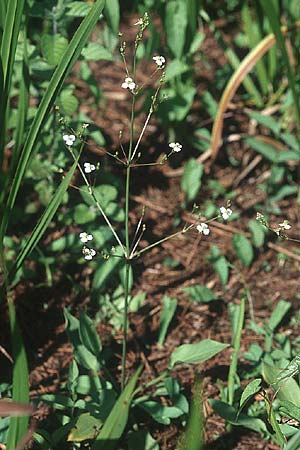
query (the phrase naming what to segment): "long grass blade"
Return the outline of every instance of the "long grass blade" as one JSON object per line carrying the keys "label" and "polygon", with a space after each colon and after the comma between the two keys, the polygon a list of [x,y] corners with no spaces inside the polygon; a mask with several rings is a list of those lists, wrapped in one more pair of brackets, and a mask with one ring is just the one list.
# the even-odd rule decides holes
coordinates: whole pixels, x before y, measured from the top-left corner
{"label": "long grass blade", "polygon": [[37,137],[50,110],[53,105],[58,94],[63,84],[80,54],[104,7],[105,0],[97,0],[86,17],[85,17],[76,31],[71,41],[55,71],[50,81],[47,89],[44,95],[31,126],[20,157],[7,202],[2,219],[0,229],[0,246],[6,232],[10,215],[12,211],[27,165],[29,159],[35,144]]}
{"label": "long grass blade", "polygon": [[[13,382],[12,395],[14,401],[29,404],[29,391],[28,370],[26,354],[21,334],[17,320],[14,306],[12,298],[8,295],[8,302],[11,332],[12,354],[14,360],[13,375]],[[15,450],[18,443],[27,432],[29,419],[26,415],[21,417],[12,417],[10,421],[7,443],[7,450]]]}

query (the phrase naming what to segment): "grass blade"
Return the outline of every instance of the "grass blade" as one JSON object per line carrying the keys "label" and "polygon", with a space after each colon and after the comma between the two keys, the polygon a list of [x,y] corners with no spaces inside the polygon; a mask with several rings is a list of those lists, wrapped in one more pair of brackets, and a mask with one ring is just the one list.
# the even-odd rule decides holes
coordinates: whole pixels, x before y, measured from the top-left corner
{"label": "grass blade", "polygon": [[[14,361],[13,374],[13,387],[12,392],[14,401],[24,403],[29,403],[29,390],[28,371],[27,360],[24,346],[16,316],[16,314],[12,298],[8,294],[8,302],[10,323],[11,333],[12,353]],[[12,417],[10,421],[7,442],[7,450],[15,450],[18,443],[27,432],[29,419],[26,415],[21,417]]]}
{"label": "grass blade", "polygon": [[49,111],[53,105],[58,94],[65,80],[69,74],[73,66],[79,57],[82,50],[104,7],[105,0],[97,0],[86,17],[85,17],[76,31],[71,41],[55,71],[50,81],[47,89],[44,95],[31,126],[18,164],[4,212],[0,228],[0,244],[3,239],[7,229],[9,218],[13,208],[27,165],[29,159],[35,144],[38,135],[41,129]]}
{"label": "grass blade", "polygon": [[124,430],[127,423],[129,411],[134,394],[135,387],[142,368],[140,367],[135,373],[119,397],[104,424],[100,432],[90,450],[113,450],[116,446]]}

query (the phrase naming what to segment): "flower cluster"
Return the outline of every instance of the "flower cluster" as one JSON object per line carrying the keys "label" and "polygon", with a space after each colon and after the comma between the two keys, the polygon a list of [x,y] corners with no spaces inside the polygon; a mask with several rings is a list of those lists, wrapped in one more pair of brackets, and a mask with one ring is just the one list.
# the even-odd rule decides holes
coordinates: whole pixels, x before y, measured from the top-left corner
{"label": "flower cluster", "polygon": [[85,173],[89,173],[93,172],[96,168],[95,165],[88,162],[85,162],[84,165],[84,171]]}
{"label": "flower cluster", "polygon": [[135,89],[136,84],[131,77],[126,77],[124,82],[122,83],[121,87],[125,89],[128,89],[132,91]]}
{"label": "flower cluster", "polygon": [[162,56],[155,56],[151,59],[153,59],[158,67],[159,68],[163,68],[165,64],[165,58]]}
{"label": "flower cluster", "polygon": [[68,146],[72,146],[74,143],[76,139],[75,135],[71,134],[72,135],[63,135],[63,140],[64,140],[66,145]]}
{"label": "flower cluster", "polygon": [[96,251],[94,249],[90,248],[84,246],[82,249],[82,253],[83,253],[85,259],[88,260],[92,260],[95,255],[96,255]]}
{"label": "flower cluster", "polygon": [[207,224],[202,222],[203,223],[198,224],[196,227],[197,231],[202,234],[206,236],[210,234],[210,230]]}
{"label": "flower cluster", "polygon": [[180,152],[182,148],[182,145],[180,143],[176,142],[173,142],[169,144],[169,147],[173,149],[171,150],[174,152]]}
{"label": "flower cluster", "polygon": [[230,208],[226,208],[222,206],[221,208],[220,206],[220,213],[222,217],[224,220],[228,220],[228,219],[231,215],[232,214],[232,210]]}
{"label": "flower cluster", "polygon": [[81,242],[86,243],[89,241],[91,241],[93,238],[92,234],[89,234],[85,232],[81,232],[79,236],[81,241]]}

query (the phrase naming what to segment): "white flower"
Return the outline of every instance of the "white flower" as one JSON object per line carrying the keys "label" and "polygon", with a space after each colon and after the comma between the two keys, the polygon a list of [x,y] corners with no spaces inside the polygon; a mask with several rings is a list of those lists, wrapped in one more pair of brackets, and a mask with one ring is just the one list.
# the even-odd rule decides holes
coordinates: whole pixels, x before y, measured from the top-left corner
{"label": "white flower", "polygon": [[85,232],[81,232],[79,236],[81,241],[81,242],[86,243],[89,241],[90,241],[94,238],[93,237],[92,235]]}
{"label": "white flower", "polygon": [[68,146],[72,146],[74,143],[76,139],[75,135],[63,135],[63,140],[64,140],[66,145]]}
{"label": "white flower", "polygon": [[90,248],[84,246],[82,249],[82,253],[83,253],[85,259],[88,260],[92,260],[92,258],[96,255],[96,251],[94,249]]}
{"label": "white flower", "polygon": [[88,128],[90,124],[86,123],[85,122],[82,126],[83,129],[87,129]]}
{"label": "white flower", "polygon": [[165,65],[165,58],[162,56],[155,56],[152,58],[160,69],[161,68]]}
{"label": "white flower", "polygon": [[289,224],[288,220],[284,220],[283,222],[279,224],[279,227],[282,229],[287,230],[291,229],[291,225]]}
{"label": "white flower", "polygon": [[223,219],[226,220],[231,216],[232,212],[233,211],[229,208],[222,207],[220,208],[220,212],[221,214]]}
{"label": "white flower", "polygon": [[174,152],[180,152],[182,148],[182,145],[180,143],[176,142],[176,143],[174,142],[172,143],[170,143],[169,146],[170,147],[172,148]]}
{"label": "white flower", "polygon": [[84,171],[85,173],[89,173],[93,172],[96,168],[95,165],[92,164],[88,162],[85,162],[84,165]]}
{"label": "white flower", "polygon": [[122,83],[121,87],[125,89],[130,89],[131,91],[135,88],[136,84],[135,83],[131,77],[126,77],[124,82]]}
{"label": "white flower", "polygon": [[196,228],[199,233],[201,233],[206,236],[209,235],[210,231],[210,230],[207,224],[205,223],[200,223]]}

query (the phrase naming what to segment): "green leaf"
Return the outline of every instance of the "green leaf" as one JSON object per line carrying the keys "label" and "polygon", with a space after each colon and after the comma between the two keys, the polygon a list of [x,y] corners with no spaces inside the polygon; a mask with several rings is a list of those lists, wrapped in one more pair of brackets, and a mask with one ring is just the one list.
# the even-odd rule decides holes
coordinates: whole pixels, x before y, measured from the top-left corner
{"label": "green leaf", "polygon": [[171,299],[170,297],[164,296],[162,301],[163,305],[163,306],[160,317],[159,334],[158,339],[158,343],[159,345],[163,345],[167,332],[168,328],[177,308],[177,300],[175,299]]}
{"label": "green leaf", "polygon": [[78,100],[69,89],[62,91],[59,98],[58,104],[66,116],[71,116],[78,108],[79,102]]}
{"label": "green leaf", "polygon": [[233,425],[238,426],[242,426],[248,428],[261,434],[267,434],[267,429],[265,423],[261,419],[252,417],[244,414],[237,415],[237,410],[232,406],[224,402],[217,400],[210,399],[210,403],[214,410],[219,415],[228,422]]}
{"label": "green leaf", "polygon": [[85,347],[99,359],[100,359],[100,355],[102,350],[102,344],[93,322],[87,315],[84,311],[81,311],[80,316],[80,326],[79,331],[82,343]]}
{"label": "green leaf", "polygon": [[176,407],[172,406],[165,406],[160,403],[155,401],[150,400],[139,403],[139,407],[143,409],[157,422],[166,425],[170,424],[172,418],[177,418],[183,415],[182,410]]}
{"label": "green leaf", "polygon": [[263,156],[270,161],[274,163],[277,161],[278,153],[276,149],[272,146],[258,139],[249,137],[245,139],[246,144],[247,144]]}
{"label": "green leaf", "polygon": [[185,193],[188,201],[194,200],[198,193],[201,186],[201,180],[203,173],[203,165],[198,163],[196,159],[192,158],[185,164],[183,175],[181,181],[181,188]]}
{"label": "green leaf", "polygon": [[200,342],[192,344],[185,344],[180,346],[173,351],[171,355],[169,366],[172,368],[179,363],[197,363],[195,364],[201,363],[211,358],[229,346],[228,344],[224,344],[210,339],[206,339]]}
{"label": "green leaf", "polygon": [[80,203],[81,204],[76,205],[74,212],[74,221],[78,224],[85,224],[94,221],[97,215],[95,211],[90,207],[84,204]]}
{"label": "green leaf", "polygon": [[141,430],[137,431],[134,431],[129,433],[128,440],[128,446],[129,450],[159,450],[159,446],[157,442],[154,440],[149,432]]}
{"label": "green leaf", "polygon": [[270,365],[263,361],[262,370],[262,374],[265,381],[273,387],[274,391],[278,390],[277,397],[281,400],[286,400],[291,402],[298,407],[300,407],[300,389],[296,381],[292,378],[287,378],[277,383],[276,380],[277,376],[282,372],[282,369]]}
{"label": "green leaf", "polygon": [[196,286],[187,287],[183,288],[183,291],[188,293],[189,295],[189,299],[196,302],[203,303],[207,303],[212,301],[218,299],[218,296],[210,289],[205,286],[201,285],[194,285]]}
{"label": "green leaf", "polygon": [[300,411],[299,406],[295,406],[295,404],[289,401],[285,400],[281,400],[279,406],[279,410],[281,414],[287,417],[289,417],[295,420],[300,421]]}
{"label": "green leaf", "polygon": [[[92,286],[94,290],[99,290],[104,288],[106,283],[109,279],[111,277],[112,273],[116,271],[123,262],[124,261],[120,258],[111,256],[108,260],[103,260],[103,262],[99,262],[97,269],[94,274],[93,283],[92,281]],[[122,251],[119,246],[116,248],[120,250],[116,252],[117,256]]]}
{"label": "green leaf", "polygon": [[249,240],[242,234],[237,233],[233,236],[232,240],[234,248],[239,258],[246,267],[249,267],[254,257],[254,254],[252,246]]}
{"label": "green leaf", "polygon": [[275,135],[278,135],[280,131],[281,125],[278,121],[269,116],[261,114],[261,113],[253,111],[246,113],[250,116],[249,117],[255,120],[261,125],[267,128],[272,131]]}
{"label": "green leaf", "polygon": [[261,387],[261,378],[257,378],[257,379],[252,380],[246,387],[243,392],[240,399],[239,411],[244,407],[248,400],[252,397],[258,392],[260,391]]}
{"label": "green leaf", "polygon": [[[14,304],[10,296],[8,299],[9,317],[11,334],[12,354],[14,361],[13,369],[12,392],[12,397],[13,401],[24,403],[29,403],[29,377],[26,353],[24,345],[16,315]],[[7,449],[11,450],[16,448],[18,443],[27,432],[29,420],[27,416],[23,416],[21,417],[12,417],[10,420],[7,442]]]}
{"label": "green leaf", "polygon": [[82,413],[77,419],[75,425],[71,430],[66,441],[71,442],[80,442],[84,441],[88,439],[93,439],[97,436],[102,425],[102,421],[94,417],[89,413]]}
{"label": "green leaf", "polygon": [[274,331],[283,319],[291,307],[292,306],[290,302],[286,302],[285,300],[280,300],[277,304],[270,317],[268,324],[269,330]]}
{"label": "green leaf", "polygon": [[219,248],[216,246],[212,245],[211,248],[211,252],[208,258],[210,261],[214,269],[217,273],[219,277],[223,287],[227,284],[229,276],[229,263],[225,257],[221,254]]}
{"label": "green leaf", "polygon": [[104,10],[104,14],[107,18],[111,28],[115,35],[118,35],[119,30],[120,12],[119,0],[110,0],[106,2]]}
{"label": "green leaf", "polygon": [[66,14],[68,16],[76,17],[76,18],[80,17],[84,17],[89,13],[91,8],[90,4],[80,1],[72,1],[74,2],[70,2],[67,6],[69,9]]}
{"label": "green leaf", "polygon": [[297,431],[297,432],[288,442],[283,448],[283,450],[299,450],[300,431],[300,430]]}
{"label": "green leaf", "polygon": [[137,381],[142,369],[140,367],[130,380],[116,402],[105,422],[100,432],[91,447],[91,450],[113,450],[116,446],[119,440],[122,435],[127,423],[129,411],[134,394],[134,392]]}
{"label": "green leaf", "polygon": [[47,34],[41,37],[41,46],[42,52],[49,65],[53,66],[57,66],[66,50],[68,45],[68,41],[65,37],[58,34],[52,35]]}
{"label": "green leaf", "polygon": [[166,32],[167,44],[174,56],[179,59],[182,57],[185,43],[185,38],[187,23],[187,17],[186,2],[179,0],[170,0],[167,2],[166,9],[165,28]]}
{"label": "green leaf", "polygon": [[82,54],[82,55],[87,61],[93,60],[98,61],[103,60],[112,61],[113,59],[112,53],[108,50],[99,44],[95,43],[90,43],[83,49]]}
{"label": "green leaf", "polygon": [[266,228],[262,225],[257,221],[257,220],[253,219],[249,221],[248,226],[249,229],[251,233],[253,243],[256,248],[261,247],[264,243],[266,231]]}
{"label": "green leaf", "polygon": [[181,75],[189,70],[190,70],[190,66],[182,61],[183,60],[175,59],[173,60],[167,64],[166,70],[165,81],[168,81],[173,79]]}

